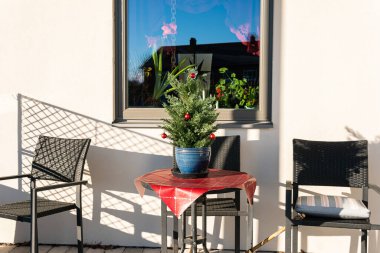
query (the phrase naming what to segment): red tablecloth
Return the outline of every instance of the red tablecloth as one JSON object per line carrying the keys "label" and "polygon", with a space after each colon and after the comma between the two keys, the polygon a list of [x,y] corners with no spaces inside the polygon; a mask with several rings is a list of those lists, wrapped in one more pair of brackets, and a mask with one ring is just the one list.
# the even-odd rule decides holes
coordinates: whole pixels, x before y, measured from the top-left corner
{"label": "red tablecloth", "polygon": [[166,204],[174,214],[178,217],[199,197],[203,194],[209,191],[229,188],[244,189],[246,193],[249,203],[253,204],[253,197],[256,186],[256,179],[247,173],[216,169],[209,169],[208,177],[196,179],[184,179],[173,176],[170,169],[159,169],[139,177],[135,179],[135,185],[140,195],[143,196],[145,191],[145,187],[149,186]]}

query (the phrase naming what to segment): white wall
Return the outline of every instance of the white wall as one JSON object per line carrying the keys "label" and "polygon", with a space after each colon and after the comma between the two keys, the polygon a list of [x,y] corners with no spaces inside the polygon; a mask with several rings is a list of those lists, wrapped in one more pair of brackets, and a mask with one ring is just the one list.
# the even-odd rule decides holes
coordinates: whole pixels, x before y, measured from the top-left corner
{"label": "white wall", "polygon": [[[291,141],[293,137],[320,140],[347,140],[364,138],[369,141],[370,182],[380,184],[378,168],[380,164],[380,105],[379,101],[380,91],[379,61],[380,57],[380,29],[378,25],[380,21],[380,2],[373,0],[358,1],[354,0],[316,1],[293,0],[280,2],[279,7],[281,11],[281,44],[277,55],[280,62],[279,80],[280,108],[280,141],[280,178],[282,182],[292,178]],[[332,229],[303,229],[301,238],[302,248],[308,252],[357,252],[359,232],[355,231],[339,233]],[[373,221],[380,222],[379,211],[380,207],[379,196],[370,191],[370,204]],[[370,252],[379,252],[379,235],[376,231],[370,234]],[[349,196],[349,190],[342,193]]]}
{"label": "white wall", "polygon": [[[66,137],[92,137],[85,177],[91,181],[84,193],[85,242],[90,243],[159,247],[160,239],[159,201],[151,192],[141,200],[134,187],[133,178],[159,167],[171,166],[171,147],[159,138],[160,129],[118,129],[110,126],[113,116],[113,88],[112,1],[76,0],[0,0],[0,132],[1,176],[27,171],[36,136],[40,134],[49,134]],[[261,240],[283,224],[284,182],[292,177],[291,141],[293,137],[324,140],[343,140],[365,138],[370,141],[370,173],[372,183],[380,184],[379,173],[376,169],[380,164],[380,105],[377,98],[380,93],[378,70],[380,55],[380,14],[380,2],[376,0],[324,0],[316,1],[306,0],[275,1],[275,11],[273,107],[274,129],[257,130],[221,129],[218,134],[240,134],[242,138],[242,169],[257,176],[259,186],[255,198],[255,241]],[[300,236],[301,248],[309,252],[357,252],[359,232],[340,232],[336,230],[316,230],[302,229]],[[41,219],[39,240],[44,243],[75,243],[74,230],[75,221],[71,213]],[[222,220],[218,218],[208,226],[210,248],[233,248],[232,219]],[[0,242],[18,242],[30,240],[27,225],[0,219]],[[16,181],[0,186],[0,201],[25,197],[25,182]],[[284,239],[282,234],[279,240],[275,240],[263,248],[267,250],[284,250]],[[370,234],[370,252],[377,252],[379,236],[376,231]],[[371,197],[374,221],[379,221],[379,197]],[[12,197],[8,199],[3,192],[10,193]]]}

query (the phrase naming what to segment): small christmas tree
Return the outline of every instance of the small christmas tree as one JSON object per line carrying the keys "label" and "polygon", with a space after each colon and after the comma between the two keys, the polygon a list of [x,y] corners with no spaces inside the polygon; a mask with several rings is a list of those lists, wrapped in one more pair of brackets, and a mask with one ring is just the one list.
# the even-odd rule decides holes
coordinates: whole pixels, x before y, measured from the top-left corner
{"label": "small christmas tree", "polygon": [[168,133],[161,134],[162,138],[168,138],[172,141],[174,146],[184,148],[197,148],[210,146],[215,137],[214,133],[217,128],[215,124],[218,114],[215,109],[215,98],[212,97],[202,98],[202,89],[204,86],[204,80],[198,77],[196,69],[190,69],[187,73],[185,82],[179,80],[174,76],[170,74],[168,76],[168,80],[175,94],[166,96],[168,102],[163,105],[170,118],[168,119],[164,119],[164,124],[162,128]]}

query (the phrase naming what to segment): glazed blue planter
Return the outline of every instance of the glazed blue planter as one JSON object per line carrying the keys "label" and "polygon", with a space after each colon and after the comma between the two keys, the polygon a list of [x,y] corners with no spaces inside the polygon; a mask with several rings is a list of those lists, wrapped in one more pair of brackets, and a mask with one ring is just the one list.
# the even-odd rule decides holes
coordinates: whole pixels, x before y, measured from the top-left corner
{"label": "glazed blue planter", "polygon": [[194,148],[183,148],[175,147],[175,158],[179,169],[182,174],[190,174],[203,173],[207,171],[210,159],[211,150],[210,147]]}

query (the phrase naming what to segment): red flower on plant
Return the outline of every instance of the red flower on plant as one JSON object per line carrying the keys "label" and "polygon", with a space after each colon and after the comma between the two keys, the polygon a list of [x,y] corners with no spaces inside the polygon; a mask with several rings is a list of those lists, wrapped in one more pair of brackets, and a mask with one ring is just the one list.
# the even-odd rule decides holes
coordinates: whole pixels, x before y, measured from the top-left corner
{"label": "red flower on plant", "polygon": [[219,88],[216,88],[216,93],[220,94],[222,92],[221,88],[217,87]]}

